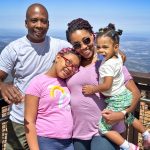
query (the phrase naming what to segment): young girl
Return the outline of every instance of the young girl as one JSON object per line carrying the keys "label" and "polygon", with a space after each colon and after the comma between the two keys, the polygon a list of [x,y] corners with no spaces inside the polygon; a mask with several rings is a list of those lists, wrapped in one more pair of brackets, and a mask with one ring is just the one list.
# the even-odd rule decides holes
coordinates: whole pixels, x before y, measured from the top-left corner
{"label": "young girl", "polygon": [[[100,29],[98,34],[97,35],[96,39],[97,49],[97,53],[103,55],[104,57],[102,64],[99,69],[99,73],[101,78],[100,83],[98,86],[92,85],[87,85],[83,86],[83,93],[86,94],[93,94],[99,92],[103,93],[107,98],[106,99],[107,106],[106,109],[116,111],[122,111],[122,113],[126,116],[126,120],[125,121],[129,124],[131,124],[143,135],[144,139],[144,145],[147,149],[150,145],[150,134],[143,126],[130,112],[131,107],[130,106],[132,102],[133,104],[132,107],[136,107],[138,100],[137,102],[133,102],[132,99],[132,95],[130,91],[125,87],[124,82],[124,77],[122,72],[122,68],[123,64],[121,57],[118,52],[119,48],[119,35],[123,34],[122,33],[122,30],[115,31],[115,26],[112,24],[110,24],[105,28]],[[121,135],[117,132],[115,131],[111,131],[112,125],[107,124],[103,118],[101,118],[99,124],[99,130],[107,137],[115,143],[119,145],[121,149],[126,150],[135,150],[139,149],[137,146],[124,140]],[[105,113],[105,110],[102,112]]]}
{"label": "young girl", "polygon": [[72,138],[72,132],[73,122],[70,105],[70,93],[68,89],[64,80],[65,79],[71,76],[77,72],[80,62],[80,57],[75,53],[74,49],[68,48],[63,49],[58,53],[52,66],[47,72],[39,75],[32,79],[30,84],[26,91],[25,100],[25,127],[27,140],[30,150],[47,150],[45,149],[54,150],[73,150],[73,146],[71,136]]}

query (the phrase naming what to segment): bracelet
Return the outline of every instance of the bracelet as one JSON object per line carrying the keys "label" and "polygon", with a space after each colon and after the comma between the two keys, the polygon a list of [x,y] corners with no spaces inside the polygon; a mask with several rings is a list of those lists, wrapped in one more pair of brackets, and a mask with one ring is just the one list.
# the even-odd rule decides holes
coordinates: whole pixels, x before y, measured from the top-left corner
{"label": "bracelet", "polygon": [[124,110],[122,111],[121,111],[124,115],[125,117],[127,113],[127,112],[128,111]]}

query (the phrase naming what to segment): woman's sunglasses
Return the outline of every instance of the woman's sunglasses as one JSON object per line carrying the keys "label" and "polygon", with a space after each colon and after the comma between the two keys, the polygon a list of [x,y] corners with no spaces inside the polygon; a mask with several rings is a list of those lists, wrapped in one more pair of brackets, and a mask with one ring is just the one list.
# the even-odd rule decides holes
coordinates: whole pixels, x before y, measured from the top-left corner
{"label": "woman's sunglasses", "polygon": [[[82,43],[86,45],[90,44],[91,40],[89,37],[86,37],[82,39]],[[81,46],[81,42],[74,42],[76,43],[72,44],[74,49],[81,49],[82,45]]]}

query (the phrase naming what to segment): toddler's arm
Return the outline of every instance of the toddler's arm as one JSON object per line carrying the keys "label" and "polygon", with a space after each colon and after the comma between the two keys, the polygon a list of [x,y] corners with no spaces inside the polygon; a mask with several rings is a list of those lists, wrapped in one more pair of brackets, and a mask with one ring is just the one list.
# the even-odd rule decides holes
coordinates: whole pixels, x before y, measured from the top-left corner
{"label": "toddler's arm", "polygon": [[83,86],[82,90],[83,94],[87,95],[96,93],[106,91],[110,89],[112,85],[113,79],[113,77],[111,76],[107,76],[105,77],[104,78],[104,82],[102,84],[96,85],[87,85]]}

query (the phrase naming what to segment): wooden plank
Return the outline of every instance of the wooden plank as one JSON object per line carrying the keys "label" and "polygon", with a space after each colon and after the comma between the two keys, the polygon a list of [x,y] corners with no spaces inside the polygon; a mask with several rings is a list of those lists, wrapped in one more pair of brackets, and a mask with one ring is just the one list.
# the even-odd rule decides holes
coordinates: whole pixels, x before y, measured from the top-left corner
{"label": "wooden plank", "polygon": [[141,83],[145,84],[150,85],[150,73],[144,73],[131,71],[130,72],[133,78],[136,83]]}

